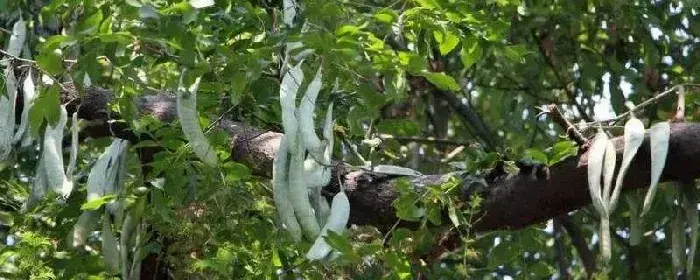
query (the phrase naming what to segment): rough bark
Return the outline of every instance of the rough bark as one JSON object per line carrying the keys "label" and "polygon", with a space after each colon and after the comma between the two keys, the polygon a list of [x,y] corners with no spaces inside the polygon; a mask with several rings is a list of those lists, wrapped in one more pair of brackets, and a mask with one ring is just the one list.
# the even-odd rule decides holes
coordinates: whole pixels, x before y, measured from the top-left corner
{"label": "rough bark", "polygon": [[[503,229],[517,229],[555,217],[583,207],[591,203],[587,188],[586,169],[587,152],[577,157],[568,159],[550,168],[549,179],[523,174],[502,177],[489,183],[488,187],[483,190],[485,201],[481,220],[475,226],[476,230],[483,231]],[[337,177],[341,179],[351,203],[351,213],[350,222],[359,225],[374,225],[380,229],[389,229],[397,220],[392,204],[398,194],[395,188],[397,177],[352,170],[339,163],[334,163],[333,181],[325,190],[327,197],[338,190]],[[233,159],[246,164],[259,176],[270,176],[272,160],[280,141],[281,133],[257,129],[238,122],[222,119],[217,126],[230,134]],[[673,181],[683,178],[700,178],[700,147],[697,143],[700,138],[700,124],[672,124],[669,151],[662,181]],[[103,90],[91,90],[83,97],[78,115],[94,124],[86,133],[93,137],[113,134],[125,138],[134,137],[122,127],[108,127],[107,116],[118,117],[113,114],[82,112],[87,108],[106,108],[105,97],[93,98],[91,92],[103,93]],[[626,176],[624,190],[648,187],[650,176],[650,148],[647,136]],[[173,120],[174,99],[160,92],[161,96],[146,96],[136,102],[141,112],[150,113],[165,121]],[[426,185],[438,184],[450,176],[439,174],[410,178],[419,192]],[[622,159],[622,138],[614,138],[619,160]]]}

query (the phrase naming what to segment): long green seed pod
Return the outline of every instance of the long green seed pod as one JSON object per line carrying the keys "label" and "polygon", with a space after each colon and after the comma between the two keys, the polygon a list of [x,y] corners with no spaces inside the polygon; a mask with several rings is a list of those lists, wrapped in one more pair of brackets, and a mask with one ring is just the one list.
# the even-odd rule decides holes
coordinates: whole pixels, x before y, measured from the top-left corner
{"label": "long green seed pod", "polygon": [[119,272],[120,262],[120,255],[118,245],[116,238],[113,233],[111,227],[111,220],[107,211],[105,211],[103,216],[102,227],[102,249],[103,257],[107,271],[111,274],[115,274]]}
{"label": "long green seed pod", "polygon": [[[604,203],[608,203],[610,196],[610,191],[616,163],[616,153],[613,142],[608,138],[605,153],[603,167],[603,179],[604,185],[602,199]],[[604,206],[605,211],[601,214],[600,233],[600,241],[602,259],[608,261],[611,258],[612,246],[610,230],[610,216],[611,212],[609,209],[609,203]]]}
{"label": "long green seed pod", "polygon": [[56,126],[47,125],[44,136],[43,148],[41,158],[45,163],[44,167],[49,188],[56,192],[64,198],[67,198],[72,190],[72,184],[66,178],[64,171],[62,147],[63,131],[67,121],[67,113],[65,107],[61,106],[60,111],[61,109],[59,120]]}
{"label": "long green seed pod", "polygon": [[601,177],[606,147],[607,147],[608,139],[607,135],[601,130],[598,131],[588,152],[587,172],[588,178],[589,191],[594,207],[601,217],[605,216],[606,210],[601,193]]}
{"label": "long green seed pod", "polygon": [[93,210],[89,210],[83,212],[79,217],[71,232],[68,240],[71,240],[70,245],[76,248],[80,247],[85,246],[87,238],[92,231],[96,228],[99,215],[97,211]]}
{"label": "long green seed pod", "polygon": [[121,228],[120,243],[121,265],[122,263],[121,270],[122,275],[125,279],[130,274],[129,270],[130,268],[129,263],[129,248],[131,248],[131,240],[133,236],[133,233],[140,221],[140,217],[137,216],[130,212],[126,215]]}
{"label": "long green seed pod", "polygon": [[693,181],[686,181],[684,182],[679,182],[682,190],[683,198],[683,204],[685,211],[685,218],[690,229],[690,246],[687,258],[686,271],[686,275],[691,276],[694,265],[694,258],[697,248],[699,228],[699,220],[697,207],[698,201],[696,192],[697,190]]}
{"label": "long green seed pod", "polygon": [[288,231],[295,242],[301,241],[302,234],[301,229],[296,219],[293,207],[290,200],[288,176],[288,159],[289,147],[286,133],[280,141],[280,144],[276,155],[273,162],[273,196],[282,227]]}
{"label": "long green seed pod", "polygon": [[180,77],[180,81],[178,86],[176,103],[178,116],[181,122],[181,126],[185,137],[191,146],[195,154],[205,163],[210,166],[216,166],[217,162],[216,153],[205,136],[199,124],[196,107],[196,96],[201,78],[197,77],[194,83],[187,88],[183,84],[186,71],[183,71]]}
{"label": "long green seed pod", "polygon": [[5,84],[7,96],[0,94],[0,161],[4,161],[10,153],[12,149],[12,143],[15,124],[15,112],[17,88],[17,82],[14,73],[14,69],[11,67],[7,67],[4,72]]}
{"label": "long green seed pod", "polygon": [[317,237],[321,230],[316,218],[308,197],[308,192],[306,182],[304,176],[303,164],[305,152],[304,146],[302,142],[299,134],[297,134],[294,145],[291,150],[291,158],[289,166],[289,176],[290,200],[294,208],[294,211],[304,233],[309,239],[313,239]]}
{"label": "long green seed pod", "polygon": [[670,134],[670,126],[668,122],[661,122],[652,126],[649,130],[650,135],[651,157],[651,182],[643,203],[642,216],[644,216],[649,210],[658,187],[659,180],[664,168],[668,151],[668,146]]}
{"label": "long green seed pod", "polygon": [[296,115],[296,97],[298,89],[304,78],[303,72],[301,68],[301,62],[294,67],[291,68],[283,77],[280,87],[280,101],[282,117],[282,122],[285,134],[288,136],[287,139],[289,147],[294,147],[293,143],[296,142],[296,136],[299,126]]}
{"label": "long green seed pod", "polygon": [[322,85],[322,67],[319,68],[313,80],[308,86],[307,91],[302,99],[298,110],[299,114],[299,122],[300,130],[303,142],[311,157],[320,162],[323,162],[324,145],[315,132],[313,116],[317,97]]}
{"label": "long green seed pod", "polygon": [[616,206],[622,187],[624,177],[632,161],[644,139],[644,127],[643,123],[632,115],[625,125],[624,130],[624,148],[623,157],[613,193],[611,198],[610,198],[608,210],[612,213]]}
{"label": "long green seed pod", "polygon": [[19,57],[21,53],[25,40],[26,40],[27,30],[26,22],[22,20],[19,20],[14,23],[11,36],[9,41],[7,50],[6,51],[10,56]]}
{"label": "long green seed pod", "polygon": [[[13,142],[18,142],[25,138],[30,138],[32,133],[26,133],[27,129],[29,125],[29,113],[30,109],[33,104],[36,95],[35,92],[36,88],[33,79],[32,70],[30,67],[27,72],[27,75],[23,82],[22,90],[23,94],[23,109],[21,114],[20,125],[14,136]],[[22,147],[28,146],[29,140],[22,142]]]}
{"label": "long green seed pod", "polygon": [[326,223],[322,230],[321,235],[316,240],[306,255],[306,258],[312,261],[315,260],[320,260],[326,257],[331,252],[332,248],[324,239],[328,235],[328,231],[332,231],[341,234],[344,232],[349,219],[350,209],[350,203],[345,193],[341,190],[338,194],[335,195],[331,204],[331,209],[330,214]]}

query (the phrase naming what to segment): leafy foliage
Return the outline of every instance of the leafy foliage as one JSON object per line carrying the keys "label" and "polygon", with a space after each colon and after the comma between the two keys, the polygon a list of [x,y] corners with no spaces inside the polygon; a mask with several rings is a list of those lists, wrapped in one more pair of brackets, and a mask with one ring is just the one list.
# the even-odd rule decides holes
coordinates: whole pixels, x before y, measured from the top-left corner
{"label": "leafy foliage", "polygon": [[[480,177],[503,159],[530,159],[551,167],[579,154],[574,142],[562,139],[564,132],[535,110],[542,104],[561,103],[568,118],[588,122],[624,113],[626,101],[638,104],[670,85],[692,82],[699,73],[697,4],[692,1],[461,1],[439,0],[391,1],[300,1],[296,26],[288,29],[282,22],[282,1],[174,1],[170,0],[82,1],[0,1],[0,46],[5,50],[13,24],[20,18],[32,24],[20,59],[0,54],[0,61],[11,61],[17,77],[23,77],[31,66],[36,69],[37,96],[29,113],[30,132],[39,142],[46,126],[59,121],[59,106],[94,93],[93,85],[113,91],[108,114],[120,117],[112,124],[139,136],[127,151],[126,178],[119,194],[86,202],[86,175],[114,136],[81,139],[74,191],[66,201],[51,194],[29,210],[21,208],[29,196],[40,152],[33,146],[16,148],[6,162],[0,164],[0,277],[43,279],[108,278],[102,254],[100,227],[90,234],[85,249],[73,248],[68,237],[82,210],[104,210],[105,204],[121,200],[126,212],[141,217],[141,232],[130,242],[129,258],[177,279],[252,279],[277,277],[323,279],[329,275],[363,279],[464,278],[545,278],[562,273],[556,263],[568,257],[565,268],[574,278],[587,274],[571,238],[556,239],[553,225],[537,224],[521,230],[478,233],[472,229],[484,200],[478,196],[460,199],[465,177],[455,176],[418,191],[407,181],[396,184],[400,196],[392,203],[403,225],[380,231],[370,226],[352,226],[347,237],[330,233],[326,241],[343,256],[333,262],[307,263],[303,258],[311,243],[295,244],[277,225],[270,181],[253,166],[233,161],[226,133],[213,128],[219,117],[241,121],[251,126],[280,131],[281,117],[278,96],[284,61],[304,59],[304,72],[308,78],[322,65],[325,78],[317,102],[317,115],[333,101],[337,123],[333,131],[343,145],[333,153],[347,164],[383,163],[407,166],[427,174],[457,171]],[[638,246],[615,246],[607,272],[620,278],[671,279],[669,218],[674,210],[671,204],[657,202],[641,222],[652,233]],[[216,153],[220,164],[211,168],[196,159],[177,121],[172,125],[138,111],[139,101],[161,91],[175,91],[184,68],[201,80],[196,103],[199,124]],[[586,208],[567,217],[579,227],[584,240],[598,243],[597,218]],[[662,99],[637,117],[649,123],[667,119],[675,110],[673,99]],[[610,216],[614,244],[627,243],[629,208],[619,207],[619,215]],[[445,233],[454,233],[462,244],[431,263],[425,261]],[[686,121],[694,121],[700,115],[698,95],[687,95]],[[124,219],[114,218],[113,230],[120,236]],[[672,188],[661,188],[659,195],[673,201]],[[144,162],[144,151],[155,147],[160,149]],[[499,143],[492,143],[481,131],[493,132]],[[304,48],[289,48],[294,41],[303,43]],[[382,139],[378,145],[366,144],[374,139]],[[564,250],[554,245],[561,240]]]}

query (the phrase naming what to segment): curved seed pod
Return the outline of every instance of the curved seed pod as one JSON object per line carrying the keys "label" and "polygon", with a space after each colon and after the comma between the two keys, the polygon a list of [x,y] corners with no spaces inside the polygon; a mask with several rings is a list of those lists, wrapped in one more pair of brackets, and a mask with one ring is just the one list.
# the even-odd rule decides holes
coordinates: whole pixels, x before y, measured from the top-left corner
{"label": "curved seed pod", "polygon": [[316,209],[316,214],[317,220],[322,227],[325,226],[327,220],[329,215],[330,215],[330,206],[328,202],[324,196],[319,195],[318,205]]}
{"label": "curved seed pod", "polygon": [[601,258],[606,262],[611,259],[611,243],[610,222],[609,217],[606,216],[601,218],[600,227],[600,244]]}
{"label": "curved seed pod", "polygon": [[[21,114],[20,125],[14,136],[13,142],[17,142],[24,138],[31,137],[30,133],[25,133],[29,125],[29,112],[35,98],[35,85],[33,79],[32,72],[32,68],[29,68],[27,75],[23,82],[22,90],[23,94],[23,102],[24,106]],[[22,147],[28,146],[29,143],[24,144],[23,140]]]}
{"label": "curved seed pod", "polygon": [[320,260],[326,257],[332,250],[331,246],[326,243],[325,238],[330,230],[340,234],[344,232],[349,219],[350,209],[349,201],[343,190],[338,193],[334,197],[331,206],[330,216],[322,230],[321,234],[316,240],[306,255],[306,258],[312,261],[315,260]]}
{"label": "curved seed pod", "polygon": [[649,130],[650,135],[651,157],[651,183],[644,200],[641,216],[644,216],[649,210],[658,187],[659,180],[664,168],[668,151],[668,145],[670,134],[670,126],[668,122],[661,122],[652,126]]}
{"label": "curved seed pod", "polygon": [[630,240],[629,242],[631,246],[636,246],[640,244],[643,235],[642,230],[639,214],[639,203],[638,199],[635,194],[628,194],[625,196],[628,203],[630,211]]}
{"label": "curved seed pod", "polygon": [[594,207],[601,217],[605,216],[606,210],[601,194],[601,176],[602,170],[606,147],[607,147],[608,139],[607,135],[601,130],[599,130],[594,139],[588,153],[587,169],[589,190]]}
{"label": "curved seed pod", "polygon": [[108,273],[115,274],[119,272],[120,262],[119,258],[120,256],[118,245],[116,238],[113,233],[111,227],[111,221],[108,214],[106,210],[103,216],[102,227],[102,251],[105,264]]}
{"label": "curved seed pod", "polygon": [[298,242],[301,241],[301,230],[294,214],[294,209],[290,201],[288,177],[288,167],[289,169],[288,159],[289,145],[285,134],[280,141],[280,144],[276,155],[273,162],[273,196],[282,227],[289,231],[294,241]]}
{"label": "curved seed pod", "polygon": [[128,266],[129,262],[128,256],[131,246],[131,240],[133,233],[137,226],[140,218],[131,213],[128,213],[125,218],[122,224],[121,231],[120,240],[120,244],[121,264],[122,262],[121,271],[122,275],[126,277],[130,274],[129,271],[130,267]]}
{"label": "curved seed pod", "polygon": [[699,228],[699,220],[697,207],[698,203],[695,185],[693,181],[687,182],[679,182],[681,186],[684,199],[683,202],[686,219],[690,228],[690,246],[687,258],[686,271],[686,275],[693,275],[692,272],[694,264],[694,258],[697,248]]}
{"label": "curved seed pod", "polygon": [[32,209],[37,202],[41,200],[46,193],[48,189],[46,178],[46,173],[44,169],[44,161],[40,159],[36,167],[34,180],[32,184],[32,189],[30,194],[27,200],[23,205],[21,211],[22,213],[26,213],[30,209]]}
{"label": "curved seed pod", "polygon": [[611,187],[615,169],[616,161],[616,152],[613,141],[609,139],[607,142],[605,153],[603,169],[603,182],[604,184],[602,198],[607,209],[609,209],[608,216],[612,211],[610,208],[610,204],[615,202],[610,201],[611,197]]}
{"label": "curved seed pod", "polygon": [[298,111],[299,125],[302,138],[305,147],[309,152],[310,156],[320,162],[323,160],[324,148],[323,144],[315,132],[313,116],[317,97],[322,85],[322,67],[319,67],[315,76],[311,83],[309,84],[306,92],[301,101]]}
{"label": "curved seed pod", "polygon": [[303,164],[305,151],[300,135],[297,134],[294,145],[291,150],[290,156],[291,156],[289,167],[289,183],[290,195],[289,197],[300,225],[305,234],[309,239],[313,239],[317,237],[321,230],[317,221],[308,196],[308,192],[304,176]]}
{"label": "curved seed pod", "polygon": [[201,78],[197,77],[194,83],[186,89],[183,83],[183,79],[187,71],[183,71],[181,75],[177,92],[177,96],[176,103],[178,116],[181,122],[181,126],[185,137],[192,147],[195,154],[205,163],[210,166],[216,166],[217,162],[216,153],[205,136],[199,124],[196,107],[196,96]]}
{"label": "curved seed pod", "polygon": [[91,169],[87,182],[87,200],[90,201],[106,195],[114,194],[115,186],[117,175],[118,166],[121,165],[120,160],[120,155],[125,151],[128,141],[120,139],[115,139],[112,143],[100,156],[95,164]]}
{"label": "curved seed pod", "polygon": [[282,122],[285,134],[288,135],[287,140],[289,147],[294,147],[294,143],[296,140],[297,131],[299,127],[296,115],[296,97],[298,89],[304,78],[303,72],[301,68],[301,62],[289,70],[283,77],[280,87],[280,101],[282,117]]}
{"label": "curved seed pod", "polygon": [[44,136],[43,149],[41,157],[45,162],[44,166],[46,174],[47,181],[49,188],[56,192],[64,198],[68,197],[72,189],[72,184],[66,178],[64,171],[62,147],[63,131],[67,121],[67,114],[65,106],[61,106],[60,118],[56,126],[47,125]]}
{"label": "curved seed pod", "polygon": [[623,157],[619,172],[616,181],[615,188],[611,197],[608,209],[612,214],[614,210],[620,194],[624,177],[632,161],[644,139],[644,126],[641,121],[633,116],[632,115],[625,125],[624,130],[624,148]]}
{"label": "curved seed pod", "polygon": [[680,205],[674,205],[673,215],[672,219],[670,223],[671,230],[672,260],[673,271],[674,275],[679,275],[684,269],[685,247],[685,230],[683,213],[684,211]]}
{"label": "curved seed pod", "polygon": [[68,166],[66,170],[66,176],[68,180],[73,181],[73,174],[76,166],[77,160],[77,156],[79,144],[79,129],[77,112],[74,112],[72,116],[71,127],[71,147]]}
{"label": "curved seed pod", "polygon": [[14,69],[11,67],[7,67],[4,72],[5,84],[7,92],[7,96],[0,94],[0,161],[5,160],[10,153],[12,148],[12,144],[15,124],[15,112],[17,88],[17,82],[14,73]]}
{"label": "curved seed pod", "polygon": [[423,175],[419,172],[410,168],[403,167],[399,166],[389,165],[385,165],[379,164],[381,165],[369,166],[365,166],[361,167],[362,169],[376,173],[391,175],[404,176],[421,176]]}
{"label": "curved seed pod", "polygon": [[99,217],[98,212],[93,210],[89,210],[83,212],[79,217],[71,232],[68,240],[72,240],[70,245],[74,247],[81,247],[85,245],[87,238],[91,232],[95,229],[97,225],[97,221]]}
{"label": "curved seed pod", "polygon": [[12,35],[10,38],[6,52],[10,55],[15,57],[19,57],[21,53],[24,43],[26,39],[27,31],[26,22],[22,20],[19,20],[14,23],[12,31]]}

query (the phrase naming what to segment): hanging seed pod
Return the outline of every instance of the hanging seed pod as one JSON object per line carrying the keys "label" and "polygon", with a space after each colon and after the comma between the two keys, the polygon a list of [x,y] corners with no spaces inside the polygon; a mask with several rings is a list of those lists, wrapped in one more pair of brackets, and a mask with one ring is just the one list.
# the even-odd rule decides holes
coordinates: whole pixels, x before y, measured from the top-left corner
{"label": "hanging seed pod", "polygon": [[632,161],[644,139],[644,126],[642,122],[633,115],[631,115],[624,128],[624,148],[623,157],[613,193],[610,199],[609,208],[608,208],[611,213],[614,211],[621,191],[624,177]]}
{"label": "hanging seed pod", "polygon": [[103,216],[102,227],[102,249],[103,257],[105,264],[108,273],[115,274],[119,272],[120,262],[120,255],[117,241],[111,228],[111,220],[107,211],[106,210]]}
{"label": "hanging seed pod", "polygon": [[639,203],[638,199],[635,194],[629,194],[625,196],[629,206],[630,212],[630,240],[629,242],[631,246],[636,246],[640,244],[643,235],[639,212]]}
{"label": "hanging seed pod", "polygon": [[297,221],[294,213],[294,209],[290,200],[289,190],[288,173],[289,164],[288,163],[289,148],[286,133],[280,141],[279,147],[273,163],[273,196],[282,227],[286,229],[290,234],[295,242],[301,241],[301,229]]}
{"label": "hanging seed pod", "polygon": [[313,116],[317,97],[322,85],[322,67],[319,68],[312,82],[310,83],[298,109],[300,130],[303,142],[311,157],[319,162],[323,162],[324,149],[324,145],[315,132]]}
{"label": "hanging seed pod", "polygon": [[210,166],[217,166],[217,161],[216,153],[205,136],[199,124],[196,107],[196,96],[201,78],[197,77],[194,83],[187,88],[185,88],[183,81],[186,71],[183,71],[180,77],[180,81],[178,86],[176,103],[177,107],[177,113],[180,120],[184,136],[190,144],[195,154],[205,163]]}
{"label": "hanging seed pod", "polygon": [[601,217],[605,215],[606,211],[601,192],[601,177],[606,147],[607,147],[608,139],[607,135],[601,130],[598,131],[588,152],[588,163],[587,168],[589,191],[594,207]]}
{"label": "hanging seed pod", "polygon": [[685,182],[679,182],[682,190],[683,200],[683,206],[685,210],[685,218],[690,229],[690,246],[687,258],[686,271],[686,275],[693,275],[692,273],[694,265],[694,259],[697,248],[699,228],[699,220],[697,207],[698,203],[697,194],[697,190],[693,181],[689,181]]}
{"label": "hanging seed pod", "polygon": [[649,130],[650,135],[651,157],[651,181],[649,189],[645,197],[641,216],[643,216],[649,211],[652,202],[657,190],[659,180],[664,168],[668,151],[668,145],[670,134],[670,126],[668,122],[661,122],[652,126]]}
{"label": "hanging seed pod", "polygon": [[318,237],[306,255],[306,258],[311,261],[316,260],[320,260],[326,257],[331,252],[332,248],[325,240],[325,238],[330,230],[342,235],[345,230],[349,218],[350,208],[349,200],[342,189],[339,193],[334,196],[331,206],[330,214],[326,223]]}

